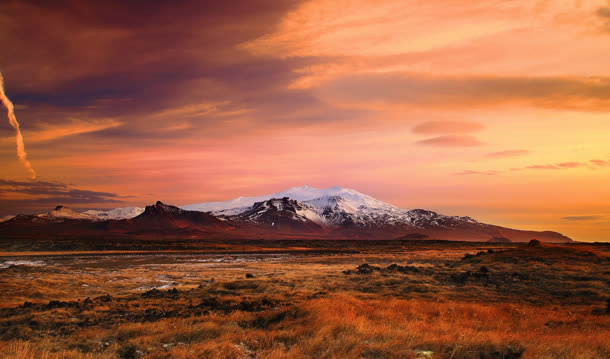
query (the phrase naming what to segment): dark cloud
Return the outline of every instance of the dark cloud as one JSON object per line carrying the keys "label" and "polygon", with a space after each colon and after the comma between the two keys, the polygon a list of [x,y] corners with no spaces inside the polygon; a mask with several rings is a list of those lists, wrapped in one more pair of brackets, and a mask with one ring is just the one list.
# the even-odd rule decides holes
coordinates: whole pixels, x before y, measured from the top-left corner
{"label": "dark cloud", "polygon": [[473,136],[467,135],[445,135],[419,141],[416,142],[417,144],[434,146],[447,147],[466,147],[479,146],[484,144],[477,139]]}
{"label": "dark cloud", "polygon": [[503,104],[519,103],[530,106],[559,109],[574,109],[590,111],[610,111],[610,77],[504,77],[482,76],[434,76],[408,73],[394,74],[365,74],[338,79],[328,85],[326,90],[328,96],[334,96],[340,101],[347,103],[383,102],[408,105],[453,107],[457,108],[493,106]]}
{"label": "dark cloud", "polygon": [[486,157],[499,158],[515,157],[529,154],[529,150],[504,150],[506,151],[501,151],[497,152],[489,153],[485,155]]}
{"label": "dark cloud", "polygon": [[53,182],[37,181],[25,182],[0,179],[0,215],[15,214],[16,209],[36,213],[43,212],[54,206],[59,205],[116,204],[123,202],[124,196],[120,196],[115,193],[85,190],[74,188],[70,185],[62,183]]}
{"label": "dark cloud", "polygon": [[584,215],[582,216],[568,216],[560,218],[563,220],[574,221],[584,221],[599,220],[604,218],[604,216],[592,215]]}
{"label": "dark cloud", "polygon": [[214,2],[189,0],[180,2],[180,7],[170,1],[127,2],[114,0],[85,2],[61,0],[52,2],[38,1],[25,1],[3,2],[0,6],[0,13],[7,15],[2,20],[1,43],[11,43],[10,51],[3,51],[2,57],[5,73],[14,74],[15,88],[29,91],[39,89],[62,89],[80,85],[79,79],[103,79],[112,74],[121,73],[135,80],[139,79],[172,77],[175,71],[187,68],[205,68],[210,64],[232,64],[243,62],[247,54],[236,51],[236,45],[271,31],[284,13],[297,5],[299,1],[232,1]]}
{"label": "dark cloud", "polygon": [[[171,137],[183,138],[182,133],[164,131],[168,127],[175,128],[185,124],[180,115],[152,118],[153,114],[199,104],[222,104],[218,111],[198,115],[190,121],[190,134],[197,136],[215,131],[237,115],[227,118],[225,114],[246,110],[252,111],[250,118],[266,120],[248,121],[255,127],[274,122],[279,125],[288,123],[286,113],[298,114],[300,110],[316,106],[322,111],[329,109],[313,96],[302,91],[285,91],[285,87],[299,76],[294,70],[322,60],[305,58],[277,59],[252,56],[237,45],[271,32],[284,14],[299,4],[296,0],[265,1],[261,0],[214,2],[193,0],[180,2],[180,7],[170,1],[134,2],[115,1],[83,2],[58,0],[52,2],[36,1],[0,2],[0,43],[12,45],[0,52],[0,62],[6,81],[7,91],[14,103],[27,106],[29,110],[18,113],[25,129],[63,122],[70,118],[85,119],[114,118],[124,123],[123,128],[95,134],[97,138],[114,139],[116,134],[137,141],[148,141]],[[349,115],[334,112],[325,117],[341,119]],[[292,116],[292,120],[305,122],[310,119]],[[271,111],[274,116],[264,116]]]}
{"label": "dark cloud", "polygon": [[466,133],[475,132],[480,130],[485,127],[479,123],[472,121],[428,121],[419,124],[412,128],[413,133],[428,134],[445,134]]}

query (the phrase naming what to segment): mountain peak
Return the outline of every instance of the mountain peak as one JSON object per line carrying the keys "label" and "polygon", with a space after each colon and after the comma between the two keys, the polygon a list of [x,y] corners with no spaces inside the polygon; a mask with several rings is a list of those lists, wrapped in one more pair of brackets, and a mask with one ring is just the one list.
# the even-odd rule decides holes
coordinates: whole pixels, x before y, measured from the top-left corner
{"label": "mountain peak", "polygon": [[75,211],[68,207],[61,205],[56,205],[55,209],[45,214],[40,215],[37,217],[53,219],[80,219],[93,220],[97,220],[98,218],[92,215],[84,213],[80,213]]}
{"label": "mountain peak", "polygon": [[183,211],[183,210],[175,206],[169,205],[164,203],[160,201],[157,201],[154,205],[146,206],[143,215],[150,215],[173,214],[177,214]]}
{"label": "mountain peak", "polygon": [[352,189],[335,186],[324,189],[315,188],[308,185],[304,185],[299,187],[293,187],[283,191],[271,194],[254,197],[241,197],[226,201],[220,202],[209,202],[189,205],[181,207],[186,210],[191,210],[216,213],[214,214],[228,215],[240,213],[248,209],[258,202],[262,202],[274,198],[281,198],[286,197],[300,202],[304,202],[314,200],[318,198],[326,198],[334,196],[342,197],[344,201],[355,209],[366,208],[373,210],[381,208],[386,211],[403,211],[391,205],[375,199]]}

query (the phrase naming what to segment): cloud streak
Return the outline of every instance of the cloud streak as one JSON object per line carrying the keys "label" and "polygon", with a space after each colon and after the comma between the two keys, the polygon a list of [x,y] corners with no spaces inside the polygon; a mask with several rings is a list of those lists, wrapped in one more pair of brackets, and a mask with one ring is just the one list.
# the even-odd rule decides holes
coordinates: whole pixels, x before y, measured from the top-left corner
{"label": "cloud streak", "polygon": [[19,124],[14,114],[14,106],[10,99],[6,96],[4,88],[4,79],[0,71],[0,99],[6,108],[9,121],[10,125],[14,128],[15,132],[15,137],[17,153],[19,160],[29,173],[32,179],[36,179],[36,173],[32,167],[31,163],[27,159],[27,154],[26,154],[22,135],[21,133]]}
{"label": "cloud streak", "polygon": [[[588,168],[592,170],[602,167],[606,167],[610,166],[610,160],[606,161],[594,159],[588,162],[579,162],[575,161],[555,163],[556,164],[540,164],[530,165],[523,167],[513,167],[508,170],[512,172],[527,170],[566,170],[578,168]],[[460,172],[454,173],[456,175],[496,175],[507,171],[490,170],[489,171],[465,170]],[[527,154],[529,151],[522,152],[519,149],[514,151],[506,151],[493,153],[486,156],[491,157],[509,157],[517,155]]]}
{"label": "cloud streak", "polygon": [[506,151],[502,151],[490,153],[486,154],[485,157],[496,158],[505,158],[523,156],[529,154],[529,150],[504,150]]}
{"label": "cloud streak", "polygon": [[467,147],[480,146],[485,144],[481,142],[473,136],[467,135],[445,135],[418,141],[416,142],[417,144],[424,145],[446,147]]}
{"label": "cloud streak", "polygon": [[572,221],[586,221],[599,220],[604,218],[604,216],[594,215],[582,215],[580,216],[568,216],[560,218],[563,220]]}
{"label": "cloud streak", "polygon": [[412,128],[412,132],[420,134],[452,134],[469,133],[479,131],[485,127],[479,123],[472,121],[427,121],[417,125]]}
{"label": "cloud streak", "polygon": [[531,77],[503,76],[450,76],[403,73],[364,74],[345,77],[331,82],[321,90],[324,95],[344,103],[356,106],[362,103],[377,103],[455,108],[473,108],[520,104],[526,106],[554,109],[568,109],[597,112],[610,110],[610,77],[600,76],[596,77],[562,76]]}
{"label": "cloud streak", "polygon": [[499,174],[497,173],[499,172],[494,170],[484,171],[464,170],[464,171],[456,173],[454,174],[457,175],[484,175],[491,176]]}
{"label": "cloud streak", "polygon": [[610,166],[610,160],[605,160],[607,161],[597,159],[593,159],[589,161],[597,166],[601,167],[605,167]]}

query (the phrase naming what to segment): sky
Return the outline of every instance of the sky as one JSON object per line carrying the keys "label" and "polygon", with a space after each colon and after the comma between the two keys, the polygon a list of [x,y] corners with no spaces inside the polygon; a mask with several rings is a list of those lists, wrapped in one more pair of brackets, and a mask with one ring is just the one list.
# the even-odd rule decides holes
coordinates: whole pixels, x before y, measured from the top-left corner
{"label": "sky", "polygon": [[424,208],[450,215],[468,215],[480,221],[521,229],[554,230],[580,241],[610,241],[610,0],[494,0],[475,2],[462,0],[330,1],[166,1],[5,1],[0,2],[0,67],[7,96],[14,104],[28,158],[37,176],[34,180],[16,155],[15,132],[7,118],[0,120],[0,216],[22,213],[44,213],[60,203],[78,209],[142,206],[159,200],[179,205],[267,194],[302,185],[324,188],[336,185],[354,189],[402,208]]}

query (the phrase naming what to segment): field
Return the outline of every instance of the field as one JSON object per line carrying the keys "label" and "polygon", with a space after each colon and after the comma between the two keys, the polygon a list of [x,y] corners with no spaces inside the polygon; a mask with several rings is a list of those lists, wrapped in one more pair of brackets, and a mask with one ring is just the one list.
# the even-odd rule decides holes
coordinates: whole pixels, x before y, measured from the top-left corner
{"label": "field", "polygon": [[213,242],[195,248],[189,245],[152,252],[147,246],[141,251],[43,252],[0,252],[0,358],[440,358],[609,358],[610,350],[610,245],[568,245],[401,241],[251,241],[247,243]]}

